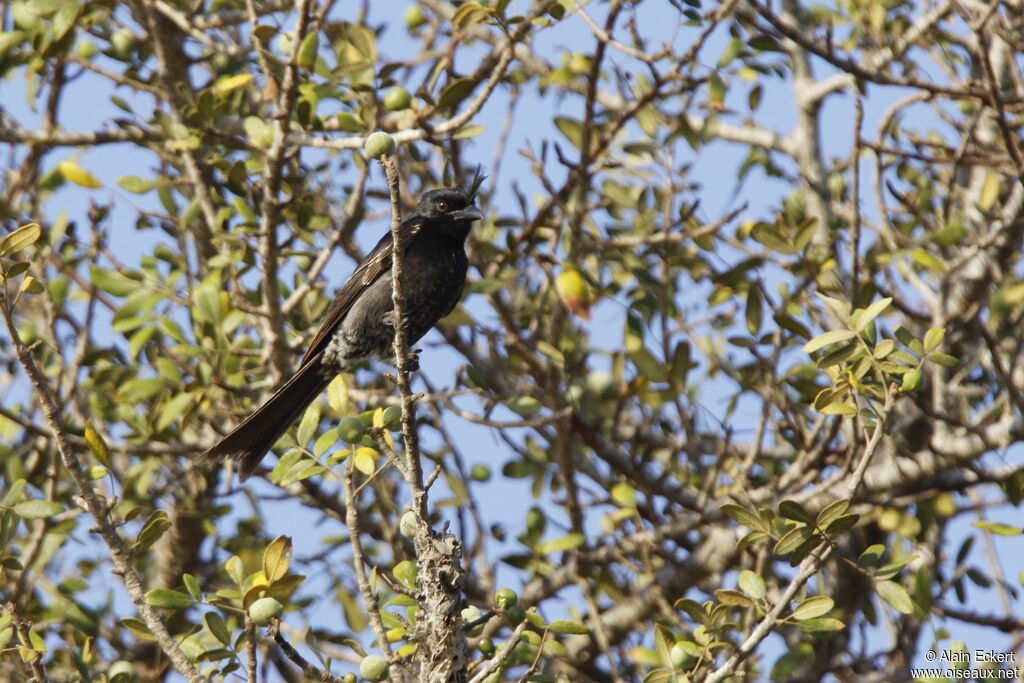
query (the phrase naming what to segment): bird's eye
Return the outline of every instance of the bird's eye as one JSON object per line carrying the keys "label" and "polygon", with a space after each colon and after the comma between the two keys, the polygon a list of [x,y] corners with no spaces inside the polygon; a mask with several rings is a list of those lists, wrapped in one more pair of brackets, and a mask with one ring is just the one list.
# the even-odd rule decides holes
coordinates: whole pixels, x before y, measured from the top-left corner
{"label": "bird's eye", "polygon": [[435,203],[435,207],[439,212],[444,213],[448,211],[448,204],[444,201],[438,201]]}

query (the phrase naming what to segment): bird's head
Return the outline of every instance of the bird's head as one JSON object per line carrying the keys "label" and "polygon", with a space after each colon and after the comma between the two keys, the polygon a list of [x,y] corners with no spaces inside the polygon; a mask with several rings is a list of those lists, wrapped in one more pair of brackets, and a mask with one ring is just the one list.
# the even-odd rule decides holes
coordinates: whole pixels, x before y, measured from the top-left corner
{"label": "bird's head", "polygon": [[478,167],[467,191],[456,188],[443,188],[431,190],[423,194],[415,210],[416,215],[441,223],[452,222],[470,223],[482,219],[482,214],[475,204],[476,195],[481,183],[485,178]]}

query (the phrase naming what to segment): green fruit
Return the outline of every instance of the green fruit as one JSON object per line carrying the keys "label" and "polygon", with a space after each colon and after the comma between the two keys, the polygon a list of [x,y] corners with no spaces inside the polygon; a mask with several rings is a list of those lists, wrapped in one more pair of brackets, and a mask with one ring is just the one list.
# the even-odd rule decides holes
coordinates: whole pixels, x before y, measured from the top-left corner
{"label": "green fruit", "polygon": [[130,681],[134,680],[136,675],[134,667],[132,663],[124,660],[117,660],[109,667],[107,674],[110,680],[121,675],[121,681]]}
{"label": "green fruit", "polygon": [[401,425],[402,409],[398,406],[388,406],[383,412],[382,419],[385,427],[391,430],[396,430],[400,429]]}
{"label": "green fruit", "polygon": [[392,154],[395,149],[395,142],[391,135],[380,130],[369,135],[364,142],[364,149],[369,156],[374,158]]}
{"label": "green fruit", "polygon": [[518,601],[518,597],[516,593],[510,589],[506,588],[500,588],[495,594],[494,602],[499,612],[504,612],[516,605]]}
{"label": "green fruit", "polygon": [[510,398],[506,404],[508,408],[524,417],[528,417],[535,414],[540,410],[541,406],[540,402],[536,398],[528,396],[518,396]]}
{"label": "green fruit", "polygon": [[378,655],[368,655],[362,659],[359,668],[360,675],[367,680],[373,682],[383,681],[388,675],[389,664],[387,660]]}
{"label": "green fruit", "polygon": [[507,610],[505,613],[505,618],[511,625],[515,626],[522,622],[525,619],[526,615],[525,609],[519,605],[515,605]]}
{"label": "green fruit", "polygon": [[405,538],[413,538],[417,525],[417,518],[415,512],[409,510],[403,514],[400,520],[399,528],[400,532]]}
{"label": "green fruit", "polygon": [[615,387],[615,379],[612,373],[605,371],[595,371],[588,373],[585,382],[586,389],[594,395],[601,398],[607,398],[611,396]]}
{"label": "green fruit", "polygon": [[249,608],[248,613],[251,620],[258,626],[265,626],[269,624],[271,619],[280,615],[283,610],[283,605],[275,599],[270,597],[264,597],[254,602]]}
{"label": "green fruit", "polygon": [[426,20],[424,12],[421,6],[417,4],[409,5],[404,13],[404,18],[409,29],[414,29],[424,24]]}
{"label": "green fruit", "polygon": [[88,39],[83,38],[76,41],[74,48],[75,54],[82,59],[90,59],[96,55],[97,51],[96,45]]}
{"label": "green fruit", "polygon": [[470,477],[473,481],[484,482],[488,481],[491,476],[491,472],[490,468],[482,464],[476,464],[471,467]]}
{"label": "green fruit", "polygon": [[134,34],[130,29],[122,28],[115,32],[111,37],[111,46],[114,56],[121,58],[125,58],[129,56],[135,45],[136,39]]}
{"label": "green fruit", "polygon": [[916,392],[921,388],[922,380],[922,372],[918,369],[912,369],[903,374],[901,389],[905,392]]}
{"label": "green fruit", "polygon": [[484,638],[479,641],[478,646],[479,651],[486,656],[489,657],[493,655],[496,649],[493,640],[489,638]]}
{"label": "green fruit", "polygon": [[396,87],[389,90],[385,95],[383,101],[385,108],[391,111],[398,111],[406,109],[411,105],[411,96],[408,90],[402,87]]}
{"label": "green fruit", "polygon": [[357,683],[357,676],[353,673],[347,673],[342,679],[343,683]]}
{"label": "green fruit", "polygon": [[351,444],[360,442],[364,435],[365,429],[361,420],[356,417],[349,416],[342,419],[338,426],[338,432],[341,439],[347,443]]}

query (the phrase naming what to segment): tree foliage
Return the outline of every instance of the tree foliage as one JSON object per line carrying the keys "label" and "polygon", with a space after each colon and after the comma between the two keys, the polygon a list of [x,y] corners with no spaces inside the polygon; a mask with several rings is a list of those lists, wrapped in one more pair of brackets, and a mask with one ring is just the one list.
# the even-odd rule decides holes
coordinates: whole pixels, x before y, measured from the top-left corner
{"label": "tree foliage", "polygon": [[[8,680],[234,680],[553,681],[898,680],[928,651],[953,651],[969,632],[1020,634],[1019,581],[999,539],[1024,534],[1012,511],[1022,498],[1024,156],[1021,146],[1020,14],[1011,3],[763,3],[759,0],[596,3],[420,0],[399,17],[390,3],[141,0],[130,3],[15,0],[4,6],[0,75],[23,86],[28,105],[1,106],[0,265],[4,399],[0,412],[1,677]],[[411,387],[379,365],[340,376],[283,439],[256,483],[236,488],[228,471],[194,459],[287,374],[363,247],[425,188],[464,183],[478,162],[490,175],[481,202],[487,216],[470,237],[471,277],[461,306],[440,325]],[[396,144],[391,181],[362,147],[374,131],[388,131]]]}

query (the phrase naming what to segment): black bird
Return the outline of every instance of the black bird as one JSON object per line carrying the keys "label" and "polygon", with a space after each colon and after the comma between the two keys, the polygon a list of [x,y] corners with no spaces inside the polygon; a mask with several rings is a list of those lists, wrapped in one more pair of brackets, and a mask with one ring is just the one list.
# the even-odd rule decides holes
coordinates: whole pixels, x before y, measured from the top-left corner
{"label": "black bird", "polygon": [[[266,402],[202,455],[202,459],[239,461],[240,480],[248,479],[277,440],[335,376],[367,358],[393,359],[392,236],[389,231],[355,269],[338,293],[294,374],[269,397]],[[448,188],[425,192],[411,215],[399,227],[402,254],[404,307],[407,344],[412,346],[457,305],[464,287],[468,264],[464,246],[472,223],[483,217],[473,201],[483,179],[478,170],[468,191]]]}

